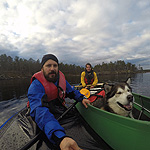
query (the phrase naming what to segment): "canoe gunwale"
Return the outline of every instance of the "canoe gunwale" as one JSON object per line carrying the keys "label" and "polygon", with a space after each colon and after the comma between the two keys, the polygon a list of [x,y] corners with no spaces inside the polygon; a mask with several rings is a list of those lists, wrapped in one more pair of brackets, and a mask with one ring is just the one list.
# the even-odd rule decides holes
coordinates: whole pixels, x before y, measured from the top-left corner
{"label": "canoe gunwale", "polygon": [[[120,150],[120,149],[124,150],[131,149],[142,150],[140,149],[149,150],[150,145],[149,141],[150,137],[150,121],[144,120],[140,120],[122,116],[108,112],[104,110],[101,110],[89,104],[87,109],[86,109],[81,105],[83,104],[79,104],[76,106],[81,115],[93,130],[111,147],[116,150]],[[143,106],[139,104],[135,101],[135,106],[136,104],[139,108],[140,106],[139,111],[142,111]],[[148,112],[149,113],[150,113],[149,109],[145,108],[144,113]],[[143,97],[144,101],[146,98],[146,101],[150,100],[150,98],[146,97]],[[135,98],[138,98],[138,94],[136,95],[137,97]]]}
{"label": "canoe gunwale", "polygon": [[143,107],[139,104],[135,102],[133,103],[138,106],[150,114],[150,110],[147,109]]}

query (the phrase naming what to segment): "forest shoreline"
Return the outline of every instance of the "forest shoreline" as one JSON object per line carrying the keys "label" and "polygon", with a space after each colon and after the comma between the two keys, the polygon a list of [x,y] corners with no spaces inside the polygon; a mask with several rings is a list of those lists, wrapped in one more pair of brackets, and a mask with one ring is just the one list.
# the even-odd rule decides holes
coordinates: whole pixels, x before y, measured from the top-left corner
{"label": "forest shoreline", "polygon": [[[32,74],[23,74],[16,72],[2,72],[4,73],[0,73],[0,80],[7,80],[16,79],[20,79],[31,78],[32,76]],[[127,71],[129,72],[125,71],[119,71],[121,72],[115,71],[114,72],[110,71],[96,72],[98,76],[99,75],[107,75],[111,74],[115,75],[119,74],[117,75],[122,74],[130,74],[145,73],[150,72],[150,70],[139,70],[135,72]],[[78,74],[72,74],[67,72],[66,74],[64,70],[64,74],[66,75],[73,76],[80,76],[80,74],[76,75]]]}

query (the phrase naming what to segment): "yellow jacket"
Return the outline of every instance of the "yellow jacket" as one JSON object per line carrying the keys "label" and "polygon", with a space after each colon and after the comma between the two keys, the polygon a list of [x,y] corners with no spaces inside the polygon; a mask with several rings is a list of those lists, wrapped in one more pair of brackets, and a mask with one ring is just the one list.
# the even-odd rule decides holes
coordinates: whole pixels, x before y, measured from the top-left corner
{"label": "yellow jacket", "polygon": [[[84,70],[81,74],[81,83],[84,88],[86,86],[85,79],[85,72]],[[97,76],[95,72],[93,72],[94,76],[94,80],[92,84],[94,86],[96,86],[98,82],[98,80]]]}

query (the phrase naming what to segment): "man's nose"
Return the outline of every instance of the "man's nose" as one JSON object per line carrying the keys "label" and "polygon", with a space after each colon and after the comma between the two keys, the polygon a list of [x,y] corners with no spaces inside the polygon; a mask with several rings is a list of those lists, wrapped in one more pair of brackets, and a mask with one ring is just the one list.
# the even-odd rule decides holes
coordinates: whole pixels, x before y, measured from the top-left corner
{"label": "man's nose", "polygon": [[53,70],[55,69],[54,65],[52,65],[50,69]]}

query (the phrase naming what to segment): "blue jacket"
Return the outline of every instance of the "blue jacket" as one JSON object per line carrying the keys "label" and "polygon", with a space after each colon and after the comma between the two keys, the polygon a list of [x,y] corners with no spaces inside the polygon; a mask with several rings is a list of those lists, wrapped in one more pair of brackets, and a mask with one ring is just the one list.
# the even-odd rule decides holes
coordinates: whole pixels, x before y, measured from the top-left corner
{"label": "blue jacket", "polygon": [[[43,131],[44,131],[49,140],[53,143],[55,143],[55,142],[52,138],[52,134],[55,134],[56,137],[61,138],[65,136],[66,136],[64,129],[55,118],[53,114],[51,112],[50,114],[49,108],[45,107],[42,106],[41,98],[45,95],[45,90],[42,84],[36,79],[31,83],[31,84],[28,90],[28,97],[30,105],[31,110],[30,113],[31,117],[33,117],[39,128]],[[69,93],[73,93],[75,94],[74,99],[80,102],[83,100],[83,96],[79,91],[72,88],[70,84],[66,81],[66,95],[69,95]],[[57,82],[54,84],[57,85]]]}

